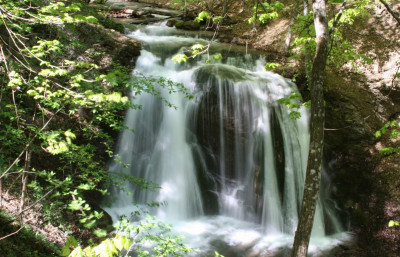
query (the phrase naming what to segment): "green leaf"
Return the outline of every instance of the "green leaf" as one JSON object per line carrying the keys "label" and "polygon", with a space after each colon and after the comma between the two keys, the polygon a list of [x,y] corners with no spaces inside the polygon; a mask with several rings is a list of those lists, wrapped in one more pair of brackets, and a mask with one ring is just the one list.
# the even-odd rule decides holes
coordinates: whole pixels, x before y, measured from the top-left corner
{"label": "green leaf", "polygon": [[204,20],[205,19],[210,19],[211,17],[211,16],[208,12],[204,11],[202,11],[202,13],[201,11],[195,19],[195,22],[199,22],[198,23]]}
{"label": "green leaf", "polygon": [[289,114],[290,119],[296,120],[300,118],[301,116],[301,114],[299,112],[295,111],[291,111]]}
{"label": "green leaf", "polygon": [[71,252],[72,253],[68,256],[71,257],[84,257],[83,254],[82,248],[80,246],[76,248]]}
{"label": "green leaf", "polygon": [[399,226],[400,226],[400,222],[398,221],[390,220],[388,224],[388,227]]}
{"label": "green leaf", "polygon": [[213,59],[216,60],[221,60],[223,57],[221,53],[213,55]]}
{"label": "green leaf", "polygon": [[89,190],[93,188],[89,185],[87,184],[81,184],[76,188],[83,190]]}
{"label": "green leaf", "polygon": [[74,211],[82,209],[83,201],[81,201],[73,200],[68,206],[68,208]]}
{"label": "green leaf", "polygon": [[69,246],[77,247],[78,245],[78,243],[74,236],[71,236],[67,238],[66,245],[66,246],[70,247]]}
{"label": "green leaf", "polygon": [[270,71],[268,70],[273,70],[279,68],[281,68],[281,65],[278,63],[274,63],[268,62],[267,64],[266,62],[265,69],[265,70]]}
{"label": "green leaf", "polygon": [[105,237],[107,235],[107,231],[103,229],[98,229],[96,230],[92,233],[98,237]]}
{"label": "green leaf", "polygon": [[98,19],[93,16],[89,16],[87,17],[86,18],[86,22],[93,23],[98,23]]}
{"label": "green leaf", "polygon": [[175,55],[172,59],[175,63],[179,63],[186,62],[187,60],[187,56],[184,54],[179,54]]}
{"label": "green leaf", "polygon": [[72,251],[68,248],[70,247],[64,246],[62,247],[62,251],[61,255],[64,256],[69,256],[71,252]]}
{"label": "green leaf", "polygon": [[202,51],[204,49],[204,45],[200,44],[196,44],[192,46],[191,49],[194,50]]}
{"label": "green leaf", "polygon": [[223,21],[223,17],[221,16],[217,16],[213,18],[213,22],[222,22]]}

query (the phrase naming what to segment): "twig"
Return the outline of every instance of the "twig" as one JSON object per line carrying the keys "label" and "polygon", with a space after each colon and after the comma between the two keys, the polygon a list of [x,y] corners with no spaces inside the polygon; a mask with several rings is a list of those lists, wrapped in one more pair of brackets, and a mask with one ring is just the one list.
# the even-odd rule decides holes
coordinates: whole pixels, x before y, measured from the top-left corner
{"label": "twig", "polygon": [[[37,134],[29,141],[24,149],[19,155],[7,169],[4,173],[0,175],[0,180],[6,175],[19,160],[20,158],[28,148],[32,142],[37,136],[39,134]],[[55,116],[53,116],[49,118],[49,119],[41,129],[39,132],[43,131],[48,125],[50,122]],[[64,106],[63,106],[59,108],[55,113],[56,114],[64,108]]]}
{"label": "twig", "polygon": [[59,187],[55,187],[49,191],[39,199],[35,202],[29,206],[21,210],[17,215],[18,216],[22,214],[24,212],[32,208],[33,207],[42,200],[54,190],[55,189]]}
{"label": "twig", "polygon": [[393,11],[387,3],[383,0],[379,0],[386,8],[387,10],[392,16],[399,24],[400,26],[400,17],[393,12]]}
{"label": "twig", "polygon": [[332,34],[334,31],[338,23],[339,22],[344,10],[347,3],[347,0],[344,0],[340,9],[337,15],[329,32],[329,34]]}
{"label": "twig", "polygon": [[26,226],[24,225],[22,226],[16,231],[12,233],[0,238],[0,241],[9,237],[15,234],[16,234]]}

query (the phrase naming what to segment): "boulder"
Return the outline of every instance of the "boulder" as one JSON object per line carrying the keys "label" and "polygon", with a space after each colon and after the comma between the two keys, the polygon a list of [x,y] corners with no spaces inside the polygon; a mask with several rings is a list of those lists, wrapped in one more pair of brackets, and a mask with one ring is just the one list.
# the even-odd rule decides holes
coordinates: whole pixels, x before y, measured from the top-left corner
{"label": "boulder", "polygon": [[176,23],[180,22],[176,19],[169,19],[166,24],[168,27],[173,27]]}
{"label": "boulder", "polygon": [[194,21],[188,20],[190,21],[181,21],[176,23],[175,26],[177,29],[190,30],[199,30],[200,28],[200,24]]}

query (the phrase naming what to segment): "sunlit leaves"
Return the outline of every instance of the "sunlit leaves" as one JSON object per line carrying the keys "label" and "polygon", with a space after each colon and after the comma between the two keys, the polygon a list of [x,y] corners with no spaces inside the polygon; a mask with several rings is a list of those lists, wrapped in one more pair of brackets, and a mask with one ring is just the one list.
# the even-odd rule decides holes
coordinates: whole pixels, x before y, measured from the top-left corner
{"label": "sunlit leaves", "polygon": [[68,71],[63,69],[43,69],[37,74],[44,77],[51,77],[60,76],[64,76],[68,74]]}
{"label": "sunlit leaves", "polygon": [[250,24],[256,22],[265,23],[269,21],[278,17],[279,17],[278,11],[284,8],[284,4],[278,1],[275,2],[270,4],[271,3],[258,3],[254,6],[253,11],[253,15],[248,21]]}
{"label": "sunlit leaves", "polygon": [[[106,236],[107,235],[107,231],[103,229],[98,229],[92,232],[94,233],[92,234],[96,235],[96,236],[101,238]],[[119,249],[120,250],[123,248]]]}
{"label": "sunlit leaves", "polygon": [[217,61],[222,59],[223,57],[221,53],[219,53],[214,55],[213,56],[213,60]]}
{"label": "sunlit leaves", "polygon": [[72,252],[71,249],[78,247],[78,243],[76,239],[72,236],[70,237],[68,237],[66,242],[64,246],[62,248],[62,256],[69,256],[71,253]]}
{"label": "sunlit leaves", "polygon": [[41,58],[48,54],[53,53],[61,53],[61,49],[62,47],[61,43],[57,40],[51,40],[47,41],[43,40],[39,40],[37,45],[35,45],[30,49],[31,53],[36,54],[34,55]]}
{"label": "sunlit leaves", "polygon": [[213,19],[213,22],[222,22],[223,21],[223,17],[221,16],[215,16],[217,17],[213,17],[212,21]]}
{"label": "sunlit leaves", "polygon": [[73,144],[72,143],[72,140],[76,138],[75,134],[68,130],[63,133],[59,131],[55,131],[45,134],[41,136],[46,139],[44,140],[46,141],[48,146],[45,148],[52,154],[60,154],[69,151],[69,145]]}
{"label": "sunlit leaves", "polygon": [[285,98],[282,98],[277,101],[279,104],[283,104],[289,110],[293,110],[289,113],[289,117],[294,120],[299,119],[301,116],[300,112],[291,109],[298,109],[301,107],[298,100],[302,98],[300,93],[296,92],[292,92],[290,96]]}
{"label": "sunlit leaves", "polygon": [[179,63],[186,62],[187,60],[187,56],[184,54],[179,54],[175,55],[172,59],[175,63]]}
{"label": "sunlit leaves", "polygon": [[[396,120],[392,120],[392,121],[387,122],[382,128],[375,132],[375,137],[378,138],[382,137],[382,136],[390,131],[390,137],[393,139],[398,139],[400,136],[399,124]],[[385,147],[381,149],[380,148],[379,153],[385,155],[389,155],[400,152],[400,147]]]}
{"label": "sunlit leaves", "polygon": [[98,93],[100,94],[95,94],[91,91],[86,91],[85,93],[90,101],[96,102],[99,103],[103,102],[112,103],[126,103],[129,101],[128,97],[124,96],[122,96],[122,93],[118,92],[114,92],[110,94]]}
{"label": "sunlit leaves", "polygon": [[23,84],[23,82],[22,78],[17,72],[13,71],[12,71],[8,74],[9,80],[9,81],[7,85],[8,86],[13,89],[15,90],[16,89]]}
{"label": "sunlit leaves", "polygon": [[200,22],[204,20],[205,19],[209,19],[211,18],[211,14],[210,16],[209,12],[205,11],[202,11],[202,13],[201,11],[195,19],[195,22]]}
{"label": "sunlit leaves", "polygon": [[[376,132],[375,133],[375,137],[378,138],[387,133],[389,129],[395,128],[399,128],[399,124],[396,120],[392,120],[392,121],[387,122],[383,127]],[[400,131],[398,130],[392,130],[391,135],[392,138],[395,139],[400,135]]]}
{"label": "sunlit leaves", "polygon": [[281,68],[281,65],[278,63],[268,62],[267,64],[266,62],[265,68],[264,66],[265,70],[267,70],[268,71],[278,69],[276,68]]}
{"label": "sunlit leaves", "polygon": [[203,51],[205,47],[203,46],[205,45],[200,44],[196,44],[191,47],[192,51],[192,53],[193,57],[194,57],[202,51]]}
{"label": "sunlit leaves", "polygon": [[400,223],[398,221],[390,220],[388,224],[388,227],[399,226],[400,226]]}

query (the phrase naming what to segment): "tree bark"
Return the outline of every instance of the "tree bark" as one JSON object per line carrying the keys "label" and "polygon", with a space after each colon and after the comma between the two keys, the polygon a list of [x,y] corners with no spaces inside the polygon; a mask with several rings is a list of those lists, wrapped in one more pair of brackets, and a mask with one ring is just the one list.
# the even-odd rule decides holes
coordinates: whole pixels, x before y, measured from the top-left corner
{"label": "tree bark", "polygon": [[321,177],[324,130],[325,115],[323,90],[324,76],[328,54],[329,38],[329,34],[328,23],[326,15],[326,0],[313,0],[314,23],[315,27],[317,47],[313,62],[310,79],[311,93],[311,121],[310,144],[310,149],[308,159],[302,206],[299,219],[299,222],[295,236],[292,254],[293,257],[306,257],[313,224],[318,197]]}
{"label": "tree bark", "polygon": [[[311,61],[310,46],[309,42],[306,42],[304,48],[305,46],[305,68],[306,76],[308,83],[308,87],[310,84],[311,65],[312,64]],[[309,12],[309,0],[303,0],[303,16],[308,16]]]}

